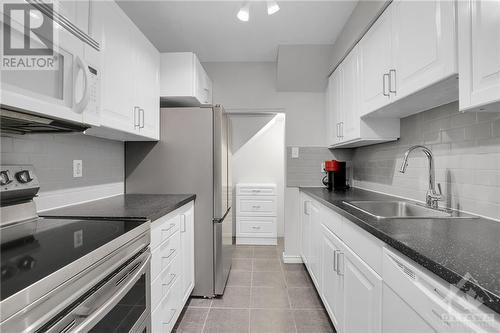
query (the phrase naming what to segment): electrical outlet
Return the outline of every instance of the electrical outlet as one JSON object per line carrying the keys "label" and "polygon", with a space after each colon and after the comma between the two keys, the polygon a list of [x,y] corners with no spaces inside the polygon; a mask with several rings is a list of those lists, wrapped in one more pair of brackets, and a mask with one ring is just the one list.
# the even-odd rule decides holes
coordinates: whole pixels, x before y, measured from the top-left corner
{"label": "electrical outlet", "polygon": [[292,147],[291,156],[291,158],[295,159],[299,158],[299,147]]}
{"label": "electrical outlet", "polygon": [[319,171],[324,172],[325,172],[325,162],[321,162],[321,170]]}
{"label": "electrical outlet", "polygon": [[73,160],[73,178],[77,178],[82,177],[83,173],[83,165],[82,160]]}

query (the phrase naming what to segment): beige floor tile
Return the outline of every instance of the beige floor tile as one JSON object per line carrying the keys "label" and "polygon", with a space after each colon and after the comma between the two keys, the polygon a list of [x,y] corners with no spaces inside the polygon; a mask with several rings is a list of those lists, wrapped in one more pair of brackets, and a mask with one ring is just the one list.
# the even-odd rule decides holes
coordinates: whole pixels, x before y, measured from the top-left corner
{"label": "beige floor tile", "polygon": [[252,287],[274,287],[285,288],[286,286],[284,277],[282,271],[270,272],[261,272],[255,271],[257,272],[253,272],[252,283]]}
{"label": "beige floor tile", "polygon": [[251,294],[250,308],[290,308],[290,306],[286,289],[282,288],[266,287],[252,287]]}
{"label": "beige floor tile", "polygon": [[314,288],[287,288],[292,308],[299,309],[310,309],[323,308],[322,303]]}
{"label": "beige floor tile", "polygon": [[174,332],[181,333],[201,333],[210,308],[185,308],[185,309],[178,320],[174,329]]}
{"label": "beige floor tile", "polygon": [[253,271],[281,271],[281,266],[280,261],[276,258],[264,258],[260,259],[254,259],[253,262]]}
{"label": "beige floor tile", "polygon": [[256,246],[254,249],[254,258],[277,258],[278,256],[278,252],[275,246]]}
{"label": "beige floor tile", "polygon": [[231,270],[236,271],[252,271],[252,265],[253,259],[247,258],[234,258],[233,257],[232,262]]}
{"label": "beige floor tile", "polygon": [[336,331],[329,320],[327,313],[323,310],[294,310],[293,312],[296,326],[299,333],[332,333]]}
{"label": "beige floor tile", "polygon": [[249,287],[251,286],[252,278],[252,272],[244,271],[239,271],[231,270],[227,283],[227,286],[242,286]]}
{"label": "beige floor tile", "polygon": [[250,287],[229,287],[229,286],[225,288],[224,294],[222,297],[214,298],[212,304],[212,308],[249,308],[250,300]]}
{"label": "beige floor tile", "polygon": [[291,333],[296,332],[293,316],[292,310],[270,309],[251,309],[250,316],[250,333]]}
{"label": "beige floor tile", "polygon": [[305,266],[302,264],[287,264],[283,263],[282,266],[284,271],[303,271],[305,272],[306,270]]}
{"label": "beige floor tile", "polygon": [[236,246],[233,252],[233,258],[252,258],[254,250],[252,246]]}
{"label": "beige floor tile", "polygon": [[188,301],[186,305],[188,307],[197,307],[208,308],[211,306],[212,300],[212,299],[199,298],[195,297],[191,297]]}
{"label": "beige floor tile", "polygon": [[286,281],[287,286],[290,287],[314,287],[313,283],[309,276],[307,272],[305,271],[297,270],[299,271],[285,271],[284,273]]}
{"label": "beige floor tile", "polygon": [[249,309],[210,309],[204,328],[203,333],[242,333],[249,332]]}

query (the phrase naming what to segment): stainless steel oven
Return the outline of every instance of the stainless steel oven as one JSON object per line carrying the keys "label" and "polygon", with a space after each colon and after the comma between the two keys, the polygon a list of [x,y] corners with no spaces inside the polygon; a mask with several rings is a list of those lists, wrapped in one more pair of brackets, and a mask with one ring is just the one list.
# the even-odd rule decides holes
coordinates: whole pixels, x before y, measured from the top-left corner
{"label": "stainless steel oven", "polygon": [[76,332],[109,333],[114,332],[141,333],[148,328],[150,317],[150,253],[148,249],[135,255],[119,268],[107,276],[64,310],[56,317],[38,330],[40,332],[55,332],[59,333]]}

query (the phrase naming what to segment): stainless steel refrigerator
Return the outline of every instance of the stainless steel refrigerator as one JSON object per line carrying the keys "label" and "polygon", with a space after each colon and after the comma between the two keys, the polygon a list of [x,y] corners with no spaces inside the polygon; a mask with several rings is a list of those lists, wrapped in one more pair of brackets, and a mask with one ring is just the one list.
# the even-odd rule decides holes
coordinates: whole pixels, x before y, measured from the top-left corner
{"label": "stainless steel refrigerator", "polygon": [[193,295],[209,297],[223,294],[231,266],[233,243],[231,204],[232,197],[230,135],[230,123],[226,114],[221,106],[202,108],[162,108],[160,112],[160,142],[127,142],[125,146],[126,172],[126,193],[196,193],[194,230],[195,248],[195,284]]}

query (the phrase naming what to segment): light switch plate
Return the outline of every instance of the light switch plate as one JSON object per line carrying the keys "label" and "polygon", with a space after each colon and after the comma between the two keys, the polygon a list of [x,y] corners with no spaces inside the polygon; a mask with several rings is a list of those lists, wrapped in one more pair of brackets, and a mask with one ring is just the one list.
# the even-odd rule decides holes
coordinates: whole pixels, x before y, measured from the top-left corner
{"label": "light switch plate", "polygon": [[82,160],[73,160],[73,178],[77,178],[82,177],[83,173],[83,164]]}
{"label": "light switch plate", "polygon": [[291,155],[292,155],[291,157],[295,159],[299,158],[299,147],[292,147],[292,151]]}

